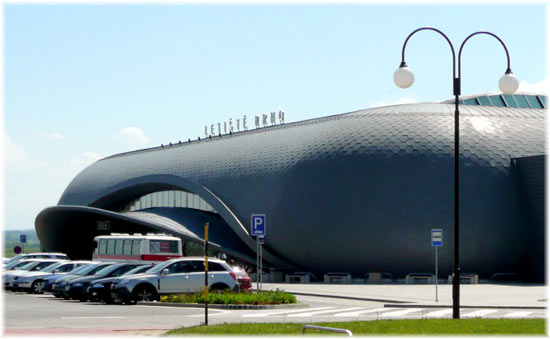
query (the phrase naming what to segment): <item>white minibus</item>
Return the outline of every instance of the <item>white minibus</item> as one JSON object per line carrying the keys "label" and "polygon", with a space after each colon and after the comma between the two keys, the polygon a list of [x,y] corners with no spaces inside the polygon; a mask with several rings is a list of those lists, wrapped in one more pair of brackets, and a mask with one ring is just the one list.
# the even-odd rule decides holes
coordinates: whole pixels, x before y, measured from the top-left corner
{"label": "white minibus", "polygon": [[182,257],[182,252],[181,239],[176,237],[163,234],[157,234],[149,233],[145,235],[139,234],[132,234],[134,235],[113,233],[110,235],[104,235],[95,237],[95,249],[93,255],[93,260],[98,261],[128,262],[145,263],[152,263],[154,264],[174,258]]}

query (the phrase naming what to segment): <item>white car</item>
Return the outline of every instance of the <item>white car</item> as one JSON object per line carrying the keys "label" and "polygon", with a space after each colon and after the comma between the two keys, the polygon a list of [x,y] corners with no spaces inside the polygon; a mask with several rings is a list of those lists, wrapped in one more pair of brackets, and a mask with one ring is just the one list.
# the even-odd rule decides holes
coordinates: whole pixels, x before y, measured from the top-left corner
{"label": "white car", "polygon": [[[120,301],[128,303],[133,303],[137,301],[150,301],[159,300],[161,294],[190,293],[204,291],[205,281],[204,258],[198,257],[185,257],[170,260],[156,266],[144,273],[125,277],[113,282],[111,286],[111,296],[114,301]],[[227,289],[238,291],[239,287],[236,275],[225,261],[212,258],[209,262],[208,282],[209,290],[222,290]]]}
{"label": "white car", "polygon": [[39,271],[44,269],[49,266],[57,263],[61,261],[65,261],[67,260],[55,259],[27,259],[28,263],[19,268],[14,270],[10,270],[3,273],[4,287],[5,289],[10,290],[13,286],[14,278],[20,274],[26,272],[30,272]]}
{"label": "white car", "polygon": [[66,254],[62,253],[50,253],[42,252],[40,253],[32,253],[20,254],[7,260],[8,261],[4,262],[4,266],[6,266],[13,263],[14,262],[18,262],[22,260],[29,259],[60,259],[69,260],[68,256]]}

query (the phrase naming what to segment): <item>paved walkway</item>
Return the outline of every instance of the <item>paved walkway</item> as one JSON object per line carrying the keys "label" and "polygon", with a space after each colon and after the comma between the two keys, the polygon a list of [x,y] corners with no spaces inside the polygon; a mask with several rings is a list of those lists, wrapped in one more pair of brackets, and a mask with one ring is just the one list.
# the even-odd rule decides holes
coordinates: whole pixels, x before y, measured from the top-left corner
{"label": "paved walkway", "polygon": [[[328,296],[350,298],[358,298],[366,300],[379,300],[385,303],[407,303],[407,306],[419,305],[434,306],[452,306],[452,284],[438,285],[438,302],[435,302],[435,285],[381,284],[377,285],[357,284],[324,284],[320,283],[304,284],[264,283],[263,288],[268,290],[281,289],[293,293],[309,295]],[[537,285],[485,284],[469,285],[463,284],[460,290],[461,307],[506,307],[510,308],[519,307],[548,307],[547,294],[548,287],[543,285]]]}

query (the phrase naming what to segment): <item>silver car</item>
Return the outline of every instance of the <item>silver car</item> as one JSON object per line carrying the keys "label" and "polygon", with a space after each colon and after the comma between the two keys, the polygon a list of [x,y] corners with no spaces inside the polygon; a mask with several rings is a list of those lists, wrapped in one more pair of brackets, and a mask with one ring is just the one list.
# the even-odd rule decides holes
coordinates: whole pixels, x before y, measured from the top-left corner
{"label": "silver car", "polygon": [[60,259],[69,260],[68,256],[66,254],[62,253],[48,253],[42,252],[40,253],[32,253],[20,254],[14,257],[10,258],[6,261],[5,260],[4,265],[8,265],[12,263],[27,259]]}
{"label": "silver car", "polygon": [[[161,263],[144,273],[125,277],[114,282],[111,286],[111,295],[113,300],[129,303],[134,303],[137,301],[150,301],[159,300],[161,294],[190,293],[204,291],[205,281],[204,258],[198,257],[186,257],[174,259]],[[219,290],[230,289],[238,292],[239,286],[236,276],[231,267],[224,260],[214,259],[209,259],[208,285],[210,290]]]}
{"label": "silver car", "polygon": [[60,259],[29,259],[24,261],[28,263],[17,269],[7,271],[3,273],[4,288],[8,290],[16,290],[13,285],[16,277],[23,273],[24,274],[31,272],[41,271],[49,266],[62,262],[67,261]]}
{"label": "silver car", "polygon": [[29,293],[41,294],[45,283],[51,276],[58,274],[66,274],[74,269],[90,262],[91,261],[63,261],[47,267],[39,271],[28,271],[22,272],[14,276],[11,289],[20,291],[23,290]]}

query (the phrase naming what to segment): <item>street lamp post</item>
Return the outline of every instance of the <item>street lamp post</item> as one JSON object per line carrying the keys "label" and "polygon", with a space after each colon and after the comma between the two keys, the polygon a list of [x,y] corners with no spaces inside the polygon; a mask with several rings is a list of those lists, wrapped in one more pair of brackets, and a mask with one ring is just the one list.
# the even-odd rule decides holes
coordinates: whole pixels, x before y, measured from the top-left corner
{"label": "street lamp post", "polygon": [[499,87],[504,94],[513,94],[518,89],[519,85],[518,79],[514,76],[510,68],[510,60],[508,51],[506,46],[500,38],[492,33],[484,31],[480,31],[470,34],[462,43],[459,50],[458,61],[458,78],[456,75],[456,64],[455,51],[453,45],[447,36],[439,30],[431,27],[422,27],[411,32],[406,39],[402,48],[402,60],[398,69],[394,74],[394,81],[397,86],[401,88],[408,88],[414,83],[414,75],[405,62],[405,50],[408,40],[416,33],[420,31],[427,30],[435,31],[445,38],[451,48],[453,60],[453,94],[455,98],[454,133],[454,265],[452,277],[453,290],[453,318],[456,319],[460,318],[460,275],[459,252],[459,150],[459,97],[461,93],[461,56],[464,45],[471,37],[480,34],[490,35],[498,40],[505,50],[507,59],[507,68],[504,75],[499,79]]}

